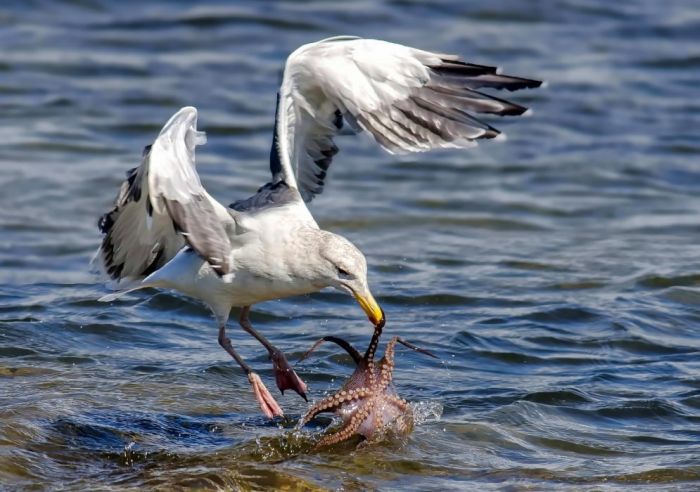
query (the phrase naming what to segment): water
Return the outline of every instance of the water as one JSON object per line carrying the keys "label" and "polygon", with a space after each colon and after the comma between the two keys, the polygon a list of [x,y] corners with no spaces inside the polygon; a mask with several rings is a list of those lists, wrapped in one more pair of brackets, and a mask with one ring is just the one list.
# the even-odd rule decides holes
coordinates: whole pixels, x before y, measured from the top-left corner
{"label": "water", "polygon": [[[688,490],[700,479],[700,341],[699,155],[700,11],[694,2],[619,2],[571,0],[520,2],[402,1],[251,3],[72,1],[5,2],[0,9],[0,481],[5,488],[134,489],[142,487],[261,488],[587,490],[619,489]],[[340,33],[383,38],[438,51],[458,53],[475,62],[498,64],[514,74],[548,79],[548,89],[516,94],[514,99],[535,108],[531,119],[495,121],[510,137],[469,151],[447,151],[396,159],[362,138],[343,137],[327,191],[312,206],[322,226],[351,237],[369,257],[371,286],[388,315],[387,335],[398,334],[438,354],[440,362],[400,349],[394,378],[400,393],[420,407],[424,420],[406,442],[386,443],[355,451],[354,444],[314,453],[311,435],[292,433],[294,421],[308,406],[294,394],[279,398],[291,421],[273,424],[260,416],[245,379],[216,342],[215,322],[200,304],[173,293],[138,293],[110,305],[95,301],[107,290],[88,273],[87,263],[99,240],[95,219],[108,207],[125,172],[171,114],[183,105],[196,105],[210,142],[197,153],[204,186],[225,203],[244,197],[265,181],[276,86],[285,56],[300,44]],[[367,343],[371,328],[351,298],[330,292],[255,306],[252,322],[295,359],[323,334],[341,333],[358,346]],[[300,367],[315,399],[338,387],[352,371],[352,362],[331,345]],[[274,388],[265,352],[234,325],[230,331],[235,344]],[[330,419],[320,419],[308,431],[317,432]]]}

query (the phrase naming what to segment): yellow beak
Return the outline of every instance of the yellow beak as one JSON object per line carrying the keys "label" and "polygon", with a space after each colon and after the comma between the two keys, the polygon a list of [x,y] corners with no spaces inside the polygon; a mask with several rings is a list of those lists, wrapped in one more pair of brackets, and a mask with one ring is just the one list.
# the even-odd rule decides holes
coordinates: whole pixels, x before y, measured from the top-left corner
{"label": "yellow beak", "polygon": [[355,293],[354,296],[357,301],[366,314],[368,318],[375,326],[384,325],[385,319],[384,313],[383,311],[374,298],[371,293],[368,292],[364,295]]}

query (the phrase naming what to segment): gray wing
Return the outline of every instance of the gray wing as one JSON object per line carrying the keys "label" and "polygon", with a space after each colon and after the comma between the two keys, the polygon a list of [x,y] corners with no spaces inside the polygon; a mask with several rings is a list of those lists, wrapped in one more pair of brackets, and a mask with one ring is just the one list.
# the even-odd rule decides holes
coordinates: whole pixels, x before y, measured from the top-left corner
{"label": "gray wing", "polygon": [[475,140],[495,138],[501,132],[471,114],[522,115],[528,108],[479,91],[484,88],[513,90],[540,87],[541,81],[498,74],[497,68],[463,62],[453,55],[437,54],[383,41],[348,37],[332,38],[303,46],[289,56],[279,94],[270,164],[274,182],[283,180],[292,187],[296,187],[306,202],[322,191],[329,166],[338,149],[332,140],[346,122],[354,129],[367,131],[379,145],[391,153],[418,152],[447,147],[461,148],[475,145]]}
{"label": "gray wing", "polygon": [[187,243],[221,275],[229,274],[232,268],[231,247],[228,231],[234,221],[224,207],[213,199],[203,188],[196,171],[194,148],[205,141],[204,133],[196,130],[197,112],[195,108],[186,107],[177,112],[166,124],[153,145],[146,147],[141,165],[127,173],[127,180],[122,184],[113,209],[101,217],[98,225],[104,237],[97,256],[107,274],[115,281],[141,279],[163,266]]}
{"label": "gray wing", "polygon": [[269,208],[287,205],[299,200],[299,195],[297,191],[291,188],[283,181],[270,182],[258,189],[256,194],[246,199],[236,201],[229,205],[230,208],[237,212],[255,213]]}

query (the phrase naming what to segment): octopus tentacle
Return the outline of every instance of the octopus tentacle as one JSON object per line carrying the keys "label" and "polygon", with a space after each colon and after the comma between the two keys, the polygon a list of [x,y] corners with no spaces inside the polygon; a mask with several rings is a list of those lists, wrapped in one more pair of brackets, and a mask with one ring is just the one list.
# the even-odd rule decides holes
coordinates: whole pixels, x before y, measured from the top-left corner
{"label": "octopus tentacle", "polygon": [[362,424],[370,415],[375,405],[375,399],[370,399],[367,403],[356,410],[355,411],[350,419],[338,432],[324,437],[316,444],[316,448],[318,448],[338,443],[346,440],[355,435]]}
{"label": "octopus tentacle", "polygon": [[393,337],[388,343],[385,350],[385,354],[379,365],[380,365],[380,372],[376,390],[379,391],[383,391],[391,384],[394,365],[394,352],[397,341],[399,341],[399,337]]}
{"label": "octopus tentacle", "polygon": [[396,343],[400,343],[413,350],[431,357],[438,358],[434,354],[427,350],[418,347],[395,335],[388,343],[385,350],[385,354],[379,365],[380,365],[380,371],[379,380],[377,383],[377,391],[383,391],[391,384],[394,367],[394,359]]}
{"label": "octopus tentacle", "polygon": [[354,347],[348,342],[338,337],[332,336],[325,336],[315,342],[310,349],[301,356],[297,363],[301,362],[310,356],[311,353],[315,350],[325,341],[329,341],[335,343],[347,351],[348,353],[353,359],[356,364],[358,364],[362,361],[362,357],[355,347]]}
{"label": "octopus tentacle", "polygon": [[374,331],[369,345],[366,351],[364,356],[364,360],[367,364],[368,380],[368,384],[370,387],[374,387],[375,381],[375,368],[374,359],[378,345],[379,339],[381,335],[382,331],[382,327],[376,327]]}
{"label": "octopus tentacle", "polygon": [[410,409],[408,401],[395,395],[385,395],[386,400],[390,402],[396,406],[401,412],[405,412]]}
{"label": "octopus tentacle", "polygon": [[364,359],[369,362],[373,361],[378,345],[379,339],[382,333],[382,327],[375,327],[370,343],[366,351],[365,352]]}
{"label": "octopus tentacle", "polygon": [[314,417],[320,413],[326,411],[334,411],[342,405],[351,401],[366,398],[370,393],[368,389],[364,388],[357,388],[352,390],[342,390],[337,393],[318,402],[307,412],[301,420],[299,425],[303,426],[309,422]]}
{"label": "octopus tentacle", "polygon": [[325,398],[313,405],[311,409],[304,415],[299,423],[299,426],[302,427],[307,424],[310,420],[320,413],[327,411],[334,411],[340,404],[336,397],[338,395],[333,395],[333,396]]}
{"label": "octopus tentacle", "polygon": [[428,350],[419,347],[411,343],[400,337],[396,337],[396,341],[409,348],[415,351],[431,357],[438,359],[439,357]]}
{"label": "octopus tentacle", "polygon": [[406,434],[410,433],[414,425],[414,419],[413,410],[407,401],[395,395],[392,395],[386,398],[388,402],[390,402],[398,408],[401,413],[394,423],[395,429],[399,434]]}

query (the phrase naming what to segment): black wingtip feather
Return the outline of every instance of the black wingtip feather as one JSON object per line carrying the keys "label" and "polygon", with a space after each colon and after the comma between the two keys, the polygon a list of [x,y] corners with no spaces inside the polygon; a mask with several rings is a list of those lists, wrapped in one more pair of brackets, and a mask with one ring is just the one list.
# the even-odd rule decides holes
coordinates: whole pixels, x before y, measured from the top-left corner
{"label": "black wingtip feather", "polygon": [[544,83],[539,80],[501,74],[497,73],[498,71],[496,67],[486,66],[455,61],[447,60],[439,65],[428,65],[432,72],[439,78],[451,85],[460,85],[465,88],[472,89],[477,89],[482,87],[512,91],[528,88],[530,89],[539,87]]}
{"label": "black wingtip feather", "polygon": [[468,63],[457,60],[448,60],[442,59],[442,64],[428,67],[438,72],[449,72],[447,73],[469,76],[476,76],[484,74],[495,74],[498,69],[497,67]]}
{"label": "black wingtip feather", "polygon": [[474,90],[467,89],[468,92],[474,93],[482,97],[495,101],[502,103],[505,106],[503,110],[492,114],[497,114],[500,116],[519,116],[523,114],[528,111],[527,107],[523,106],[501,98]]}
{"label": "black wingtip feather", "polygon": [[494,87],[497,88],[502,88],[509,91],[514,91],[522,89],[532,89],[540,87],[543,83],[543,81],[532,79],[503,75],[499,75],[504,79],[502,87]]}

